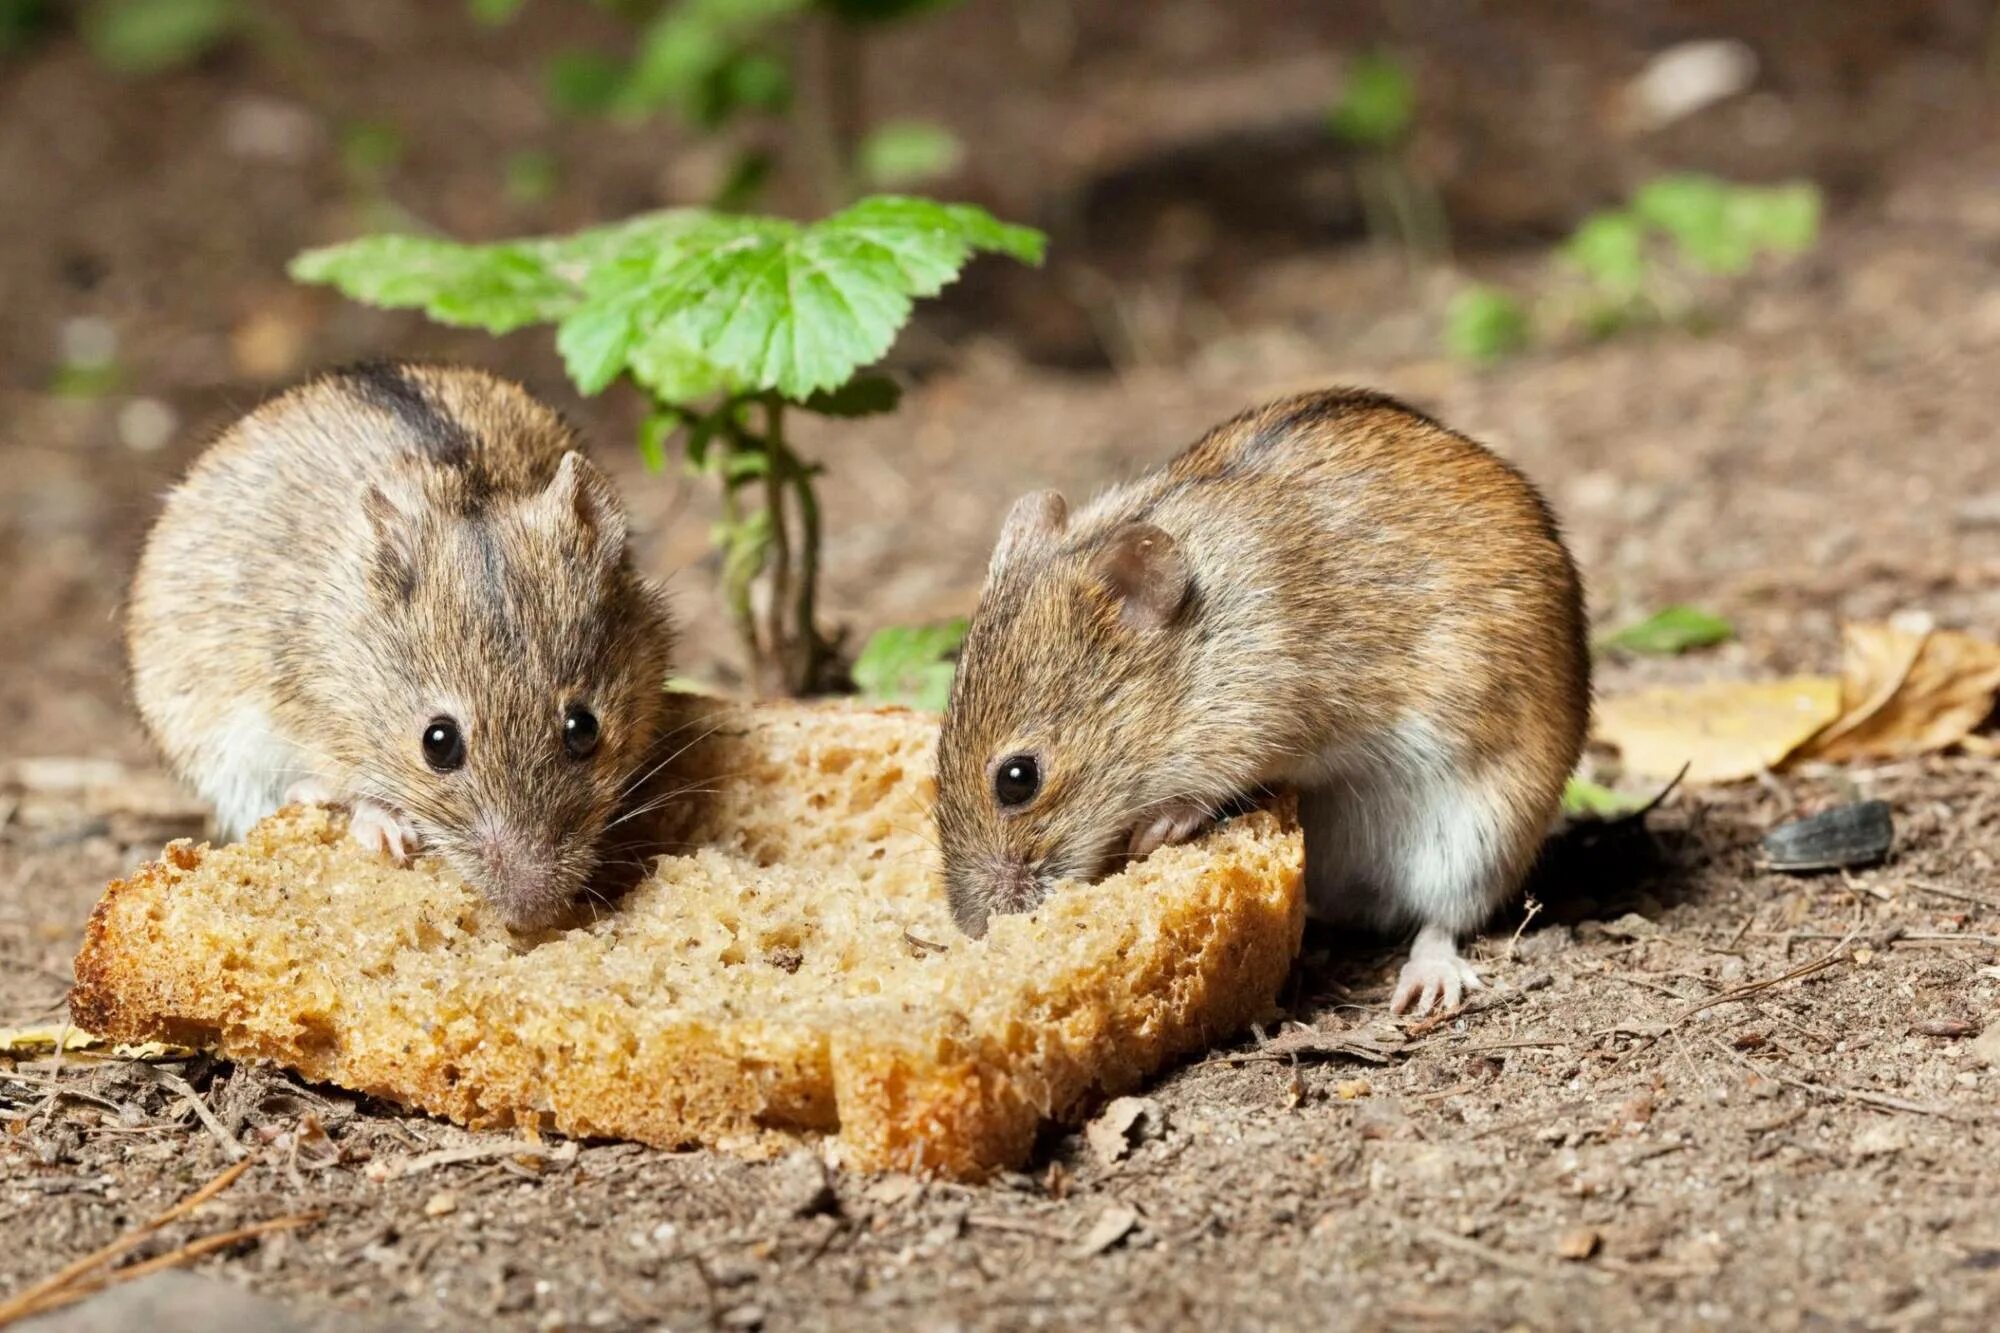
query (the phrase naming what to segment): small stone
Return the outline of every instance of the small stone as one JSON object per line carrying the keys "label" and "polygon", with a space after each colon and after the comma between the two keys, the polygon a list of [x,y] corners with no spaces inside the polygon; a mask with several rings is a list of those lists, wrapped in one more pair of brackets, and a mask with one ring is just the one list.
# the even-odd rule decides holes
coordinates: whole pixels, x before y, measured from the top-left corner
{"label": "small stone", "polygon": [[1365,1077],[1337,1082],[1334,1088],[1335,1097],[1343,1101],[1351,1101],[1369,1097],[1373,1091],[1371,1082]]}
{"label": "small stone", "polygon": [[1595,1229],[1588,1227],[1576,1227],[1563,1232],[1557,1239],[1556,1250],[1561,1258],[1572,1261],[1588,1260],[1597,1254],[1602,1244],[1602,1234]]}
{"label": "small stone", "polygon": [[441,1191],[432,1195],[422,1207],[426,1216],[436,1218],[447,1216],[458,1210],[458,1200],[455,1194],[450,1191]]}
{"label": "small stone", "polygon": [[837,1211],[838,1202],[825,1161],[811,1149],[798,1149],[770,1168],[770,1197],[773,1208],[791,1217],[800,1218]]}
{"label": "small stone", "polygon": [[1123,1241],[1137,1226],[1139,1219],[1136,1211],[1124,1205],[1113,1204],[1106,1209],[1075,1249],[1079,1257],[1095,1257]]}
{"label": "small stone", "polygon": [[1128,1154],[1135,1143],[1157,1136],[1163,1126],[1163,1111],[1155,1099],[1126,1096],[1115,1099],[1085,1127],[1085,1139],[1092,1156],[1100,1166],[1110,1166]]}
{"label": "small stone", "polygon": [[1966,1049],[1976,1063],[1989,1067],[2000,1068],[2000,1020],[1988,1025],[1980,1035],[1969,1043]]}
{"label": "small stone", "polygon": [[133,452],[152,453],[165,446],[172,438],[179,425],[179,417],[170,406],[156,398],[142,397],[133,400],[120,409],[116,423],[117,434],[121,443]]}

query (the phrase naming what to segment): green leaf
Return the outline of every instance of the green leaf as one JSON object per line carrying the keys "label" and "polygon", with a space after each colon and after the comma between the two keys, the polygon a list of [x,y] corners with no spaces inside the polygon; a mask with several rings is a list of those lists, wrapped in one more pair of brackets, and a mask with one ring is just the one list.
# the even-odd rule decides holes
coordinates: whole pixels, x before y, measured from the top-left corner
{"label": "green leaf", "polygon": [[528,149],[515,152],[505,162],[505,187],[508,197],[517,204],[530,205],[542,203],[553,197],[559,182],[559,162],[553,153],[543,150]]}
{"label": "green leaf", "polygon": [[1725,642],[1733,636],[1733,628],[1727,620],[1692,606],[1674,604],[1644,619],[1598,637],[1594,644],[1599,650],[1648,655],[1672,655]]}
{"label": "green leaf", "polygon": [[838,387],[886,352],[918,298],[936,294],[978,252],[998,252],[1032,264],[1041,261],[1045,238],[1034,230],[1002,224],[979,208],[878,196],[815,224],[685,210],[652,214],[566,237],[475,245],[408,236],[374,237],[300,255],[290,270],[301,281],[330,283],[352,297],[381,306],[422,308],[439,321],[504,332],[534,322],[558,322],[557,345],[578,387],[593,394],[627,371],[664,402],[683,403],[719,392],[778,392],[797,402]]}
{"label": "green leaf", "polygon": [[773,542],[774,526],[771,512],[760,508],[733,525],[717,524],[713,534],[714,544],[721,549],[723,560],[723,587],[740,587],[746,584],[762,570]]}
{"label": "green leaf", "polygon": [[1755,250],[1741,230],[1731,225],[1731,187],[1712,177],[1688,174],[1664,176],[1644,184],[1633,196],[1632,211],[1643,221],[1667,233],[1684,256],[1698,266],[1719,273],[1737,273],[1748,267]]}
{"label": "green leaf", "polygon": [[51,0],[0,0],[0,58],[24,51],[50,29],[53,10]]}
{"label": "green leaf", "polygon": [[525,0],[468,0],[469,11],[476,21],[487,26],[503,26],[511,22],[523,7]]}
{"label": "green leaf", "polygon": [[1635,295],[1643,285],[1647,273],[1644,224],[1635,214],[1623,211],[1602,211],[1588,216],[1562,247],[1562,256],[1600,286],[1620,295]]}
{"label": "green leaf", "polygon": [[666,442],[682,423],[680,418],[672,412],[650,412],[642,421],[639,430],[638,445],[643,463],[649,472],[658,473],[664,471],[666,464]]}
{"label": "green leaf", "polygon": [[333,285],[351,298],[387,308],[421,308],[441,323],[482,328],[495,334],[564,316],[578,304],[581,293],[551,269],[546,251],[534,243],[470,246],[425,237],[384,235],[305,252],[293,260],[288,271],[296,281]]}
{"label": "green leaf", "polygon": [[1567,780],[1562,797],[1562,808],[1565,815],[1609,819],[1615,818],[1641,808],[1646,804],[1644,800],[1628,796],[1583,778],[1573,776]]}
{"label": "green leaf", "polygon": [[1731,201],[1732,225],[1739,229],[1759,251],[1785,256],[1797,255],[1810,249],[1817,240],[1822,208],[1822,195],[1812,183],[1801,182],[1764,189],[1740,191]]}
{"label": "green leaf", "polygon": [[903,389],[897,382],[883,375],[861,375],[836,389],[816,391],[798,404],[806,410],[820,415],[843,418],[855,418],[892,412],[899,404]]}
{"label": "green leaf", "polygon": [[119,74],[150,74],[194,62],[240,30],[245,15],[238,0],[96,0],[83,11],[80,31],[93,55],[108,68]]}
{"label": "green leaf", "polygon": [[592,51],[574,50],[556,53],[548,60],[544,76],[549,101],[558,110],[573,116],[591,116],[604,114],[620,103],[628,79],[624,67],[609,57]]}
{"label": "green leaf", "polygon": [[1391,148],[1406,136],[1415,117],[1416,91],[1414,78],[1402,63],[1385,54],[1373,53],[1359,56],[1349,64],[1345,84],[1327,119],[1331,130],[1342,141],[1360,147],[1376,149]]}
{"label": "green leaf", "polygon": [[682,0],[662,10],[640,35],[639,51],[615,100],[615,109],[629,116],[642,116],[667,106],[691,124],[712,129],[739,108],[780,106],[789,95],[790,78],[784,67],[754,49],[754,44],[775,25],[804,9],[807,0]]}
{"label": "green leaf", "polygon": [[1447,311],[1445,339],[1448,350],[1461,358],[1477,361],[1494,361],[1523,348],[1528,344],[1529,328],[1527,311],[1515,297],[1502,289],[1486,285],[1474,285],[1454,294]]}
{"label": "green leaf", "polygon": [[871,635],[854,663],[851,676],[863,696],[931,711],[944,710],[955,670],[955,655],[964,639],[968,623],[963,617],[935,625],[884,628]]}
{"label": "green leaf", "polygon": [[963,144],[949,129],[928,121],[889,122],[869,134],[857,148],[857,167],[861,176],[872,188],[892,189],[924,184],[953,174],[964,160]]}

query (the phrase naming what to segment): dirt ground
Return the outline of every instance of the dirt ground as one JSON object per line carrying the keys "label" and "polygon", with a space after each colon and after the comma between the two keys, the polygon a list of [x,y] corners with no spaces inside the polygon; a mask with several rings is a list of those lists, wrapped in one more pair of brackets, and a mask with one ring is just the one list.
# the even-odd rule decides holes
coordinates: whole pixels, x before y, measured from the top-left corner
{"label": "dirt ground", "polygon": [[[1535,887],[1542,910],[1506,916],[1475,946],[1491,991],[1450,1022],[1388,1022],[1389,950],[1314,934],[1287,998],[1292,1020],[1347,1037],[1345,1054],[1278,1056],[1253,1036],[1159,1078],[1142,1141],[1105,1163],[1075,1134],[1050,1134],[1030,1171],[979,1188],[847,1175],[819,1198],[797,1162],[761,1165],[612,1144],[517,1146],[252,1068],[0,1060],[0,1293],[13,1291],[160,1210],[228,1166],[224,1138],[259,1149],[250,1173],[193,1221],[163,1230],[141,1256],[234,1224],[312,1210],[316,1223],[230,1248],[199,1267],[317,1318],[423,1328],[878,1327],[1992,1328],[2000,1318],[2000,801],[1992,759],[1956,755],[1675,793],[1642,836],[1571,835]],[[1142,25],[1125,4],[973,3],[880,51],[883,108],[944,117],[969,139],[972,165],[951,192],[1051,227],[1055,251],[1042,273],[977,272],[898,348],[911,393],[894,417],[818,427],[803,443],[828,463],[828,614],[857,631],[965,610],[1004,503],[1033,484],[1079,493],[1162,459],[1218,418],[1278,392],[1343,381],[1386,387],[1495,445],[1543,484],[1571,533],[1600,622],[1691,599],[1734,619],[1738,642],[1684,659],[1601,663],[1600,688],[1834,667],[1840,618],[1923,608],[1947,624],[2000,636],[1999,161],[1982,4],[1351,6],[1161,4]],[[410,145],[385,187],[394,204],[458,234],[496,237],[683,201],[701,157],[660,126],[608,130],[551,120],[535,93],[535,61],[562,33],[611,25],[533,5],[519,28],[470,38],[452,5],[280,6],[308,55],[237,50],[159,80],[112,82],[66,37],[0,70],[0,755],[0,794],[0,1027],[58,1017],[81,928],[101,886],[200,818],[163,790],[125,698],[114,617],[137,545],[162,489],[223,419],[307,367],[369,354],[455,356],[515,373],[575,415],[622,477],[649,570],[669,579],[687,627],[685,669],[727,683],[734,664],[711,591],[703,495],[638,467],[629,398],[578,401],[538,332],[491,342],[289,288],[281,264],[297,248],[352,232],[364,207],[329,128],[351,117],[394,118]],[[1443,186],[1465,269],[1531,285],[1565,224],[1663,168],[1813,176],[1829,187],[1827,235],[1808,259],[1733,286],[1702,330],[1639,332],[1469,370],[1435,352],[1449,283],[1365,245],[1337,152],[1308,134],[1349,46],[1386,37],[1418,52],[1430,109],[1421,151]],[[1733,30],[1765,57],[1757,91],[1650,136],[1617,129],[1615,90],[1663,42]],[[1755,843],[1777,821],[1859,795],[1892,803],[1897,847],[1879,869],[1798,879],[1761,869]],[[92,396],[51,392],[63,334],[117,337],[118,383]],[[521,145],[555,150],[563,184],[549,203],[510,203],[497,164]],[[1134,1215],[1115,1244],[1083,1243],[1117,1209]]]}

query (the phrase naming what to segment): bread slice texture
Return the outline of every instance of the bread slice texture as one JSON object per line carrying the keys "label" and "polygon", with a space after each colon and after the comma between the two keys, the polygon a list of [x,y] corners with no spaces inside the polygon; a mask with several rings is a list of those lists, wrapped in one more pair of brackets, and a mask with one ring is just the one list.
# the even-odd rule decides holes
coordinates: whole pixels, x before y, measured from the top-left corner
{"label": "bread slice texture", "polygon": [[959,934],[942,899],[930,826],[935,720],[918,713],[827,705],[748,705],[689,700],[671,852],[615,904],[597,905],[576,925],[527,938],[510,933],[473,890],[431,859],[396,869],[348,841],[338,812],[294,806],[223,849],[183,841],[106,891],[89,925],[70,1005],[77,1024],[115,1041],[166,1040],[288,1066],[307,1076],[481,1127],[514,1126],[764,1155],[807,1137],[853,1168],[910,1170],[972,1180],[1026,1161],[1042,1123],[1065,1119],[1270,1012],[1304,927],[1301,835],[1283,811],[1245,814],[1189,845],[1165,848],[1096,884],[1061,887],[1035,913],[997,918],[981,941]]}

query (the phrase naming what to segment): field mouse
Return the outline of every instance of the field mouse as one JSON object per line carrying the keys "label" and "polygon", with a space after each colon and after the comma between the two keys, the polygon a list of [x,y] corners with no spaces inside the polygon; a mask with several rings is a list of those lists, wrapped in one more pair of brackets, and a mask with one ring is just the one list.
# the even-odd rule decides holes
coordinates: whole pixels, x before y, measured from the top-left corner
{"label": "field mouse", "polygon": [[1097,879],[1120,860],[1199,833],[1226,803],[1271,784],[1299,791],[1310,911],[1331,920],[1416,933],[1391,1001],[1396,1012],[1454,1006],[1480,981],[1456,945],[1522,883],[1554,818],[1586,736],[1590,669],[1580,580],[1547,505],[1523,475],[1481,446],[1382,394],[1337,389],[1285,399],[1226,421],[1160,470],[1107,491],[1073,513],[1053,490],[1025,496],[1007,514],[962,651],[940,738],[937,817],[949,901],[961,927],[979,936],[990,913],[1030,910],[1057,879]]}
{"label": "field mouse", "polygon": [[129,603],[127,641],[136,702],[156,742],[183,778],[213,804],[226,837],[293,800],[348,805],[353,838],[401,863],[421,845],[437,852],[518,930],[553,924],[580,894],[599,863],[606,832],[647,770],[662,731],[672,627],[662,592],[634,573],[621,504],[569,425],[520,386],[474,369],[379,363],[326,373],[263,404],[218,437],[169,496],[144,548]]}

